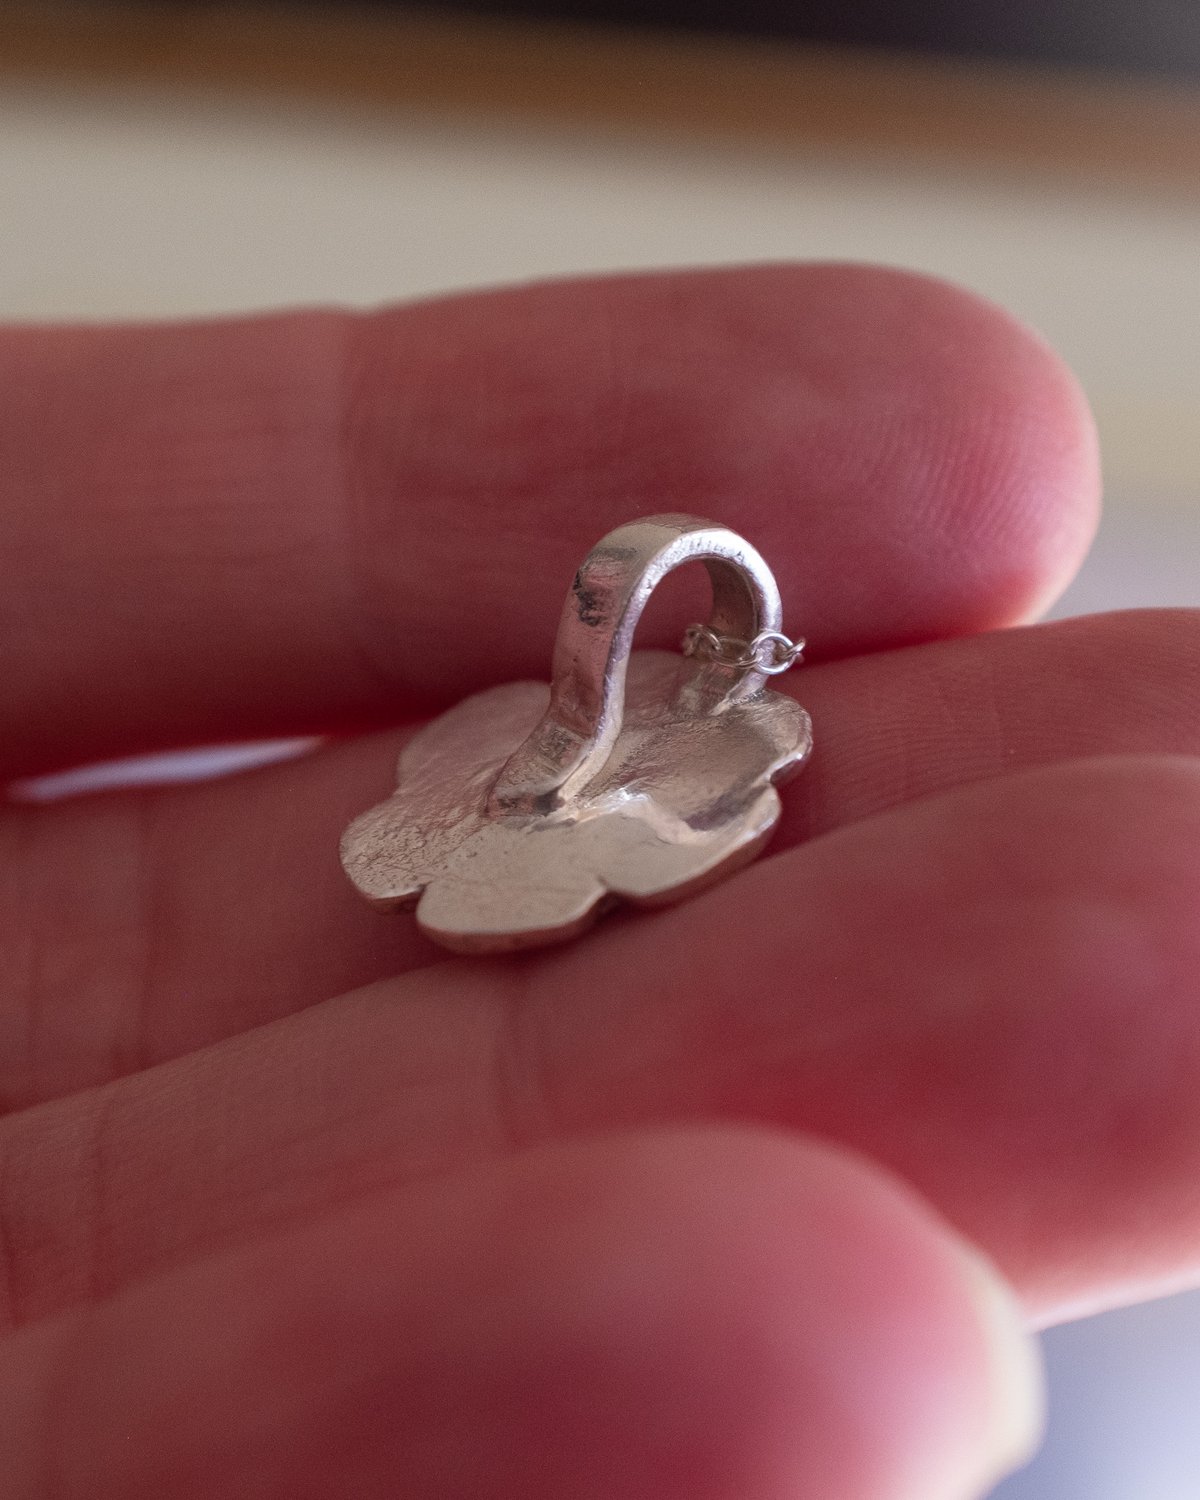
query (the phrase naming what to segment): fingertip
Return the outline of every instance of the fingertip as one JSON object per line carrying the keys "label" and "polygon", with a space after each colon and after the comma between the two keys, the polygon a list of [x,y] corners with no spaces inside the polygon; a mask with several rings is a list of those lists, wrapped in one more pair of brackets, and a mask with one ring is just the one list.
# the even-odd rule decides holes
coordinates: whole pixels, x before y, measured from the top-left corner
{"label": "fingertip", "polygon": [[678,1297],[688,1311],[682,1326],[712,1329],[718,1316],[728,1317],[732,1333],[698,1350],[685,1336],[677,1353],[681,1378],[699,1383],[715,1369],[736,1387],[742,1412],[765,1420],[727,1424],[723,1496],[769,1500],[833,1494],[869,1500],[971,1500],[1030,1457],[1042,1432],[1044,1399],[1040,1360],[1016,1298],[986,1258],[964,1242],[905,1185],[862,1157],[825,1143],[755,1128],[674,1131],[648,1141],[663,1179],[653,1191],[657,1204],[671,1207],[694,1191],[698,1201],[678,1212],[679,1223],[712,1247],[709,1265],[691,1260],[699,1279],[673,1278],[662,1305]]}
{"label": "fingertip", "polygon": [[[981,614],[975,628],[991,628],[1030,621],[1043,615],[1070,584],[1090,549],[1100,518],[1102,492],[1099,440],[1092,410],[1080,381],[1064,359],[1039,332],[1005,308],[967,289],[932,280],[931,288],[962,321],[960,337],[969,384],[975,384],[979,430],[976,475],[966,463],[963,493],[974,500],[967,520],[978,525],[977,545],[982,556],[995,546],[997,557],[1007,556],[1011,566],[1008,579],[998,579],[989,614]],[[970,437],[963,446],[972,455]]]}
{"label": "fingertip", "polygon": [[[1036,1376],[1015,1309],[947,1230],[908,1190],[847,1154],[782,1134],[734,1128],[632,1133],[540,1149],[496,1167],[409,1193],[387,1194],[290,1233],[169,1274],[85,1313],[17,1337],[0,1358],[0,1383],[18,1395],[24,1426],[50,1436],[60,1499],[211,1500],[248,1493],[312,1500],[345,1494],[425,1500],[553,1500],[582,1493],[599,1500],[969,1500],[1029,1449],[1037,1424]],[[23,1443],[26,1466],[13,1500],[37,1500],[35,1452]]]}
{"label": "fingertip", "polygon": [[[837,1494],[851,1500],[970,1500],[1029,1457],[1041,1433],[1043,1399],[1039,1359],[1015,1298],[984,1257],[967,1245],[906,1186],[867,1160],[828,1144],[756,1127],[674,1129],[611,1140],[612,1161],[634,1163],[635,1194],[622,1187],[604,1222],[634,1226],[638,1246],[622,1244],[612,1264],[641,1264],[647,1281],[635,1303],[637,1333],[664,1356],[668,1372],[660,1387],[684,1393],[692,1406],[693,1451],[721,1500],[781,1500]],[[685,1487],[648,1489],[654,1498],[707,1494],[690,1481]]]}
{"label": "fingertip", "polygon": [[1044,1432],[1046,1413],[1046,1390],[1043,1369],[1030,1322],[1012,1289],[991,1262],[960,1240],[960,1280],[970,1296],[987,1362],[991,1392],[988,1438],[977,1446],[985,1489],[1032,1458]]}
{"label": "fingertip", "polygon": [[[1090,407],[1075,374],[1043,337],[1008,311],[967,288],[922,273],[878,266],[831,265],[796,268],[797,301],[820,307],[825,343],[799,318],[793,336],[818,392],[833,402],[816,432],[802,430],[796,469],[803,474],[803,533],[794,539],[817,557],[839,559],[836,608],[805,626],[814,659],[998,628],[1032,618],[1050,606],[1075,575],[1093,540],[1101,509],[1098,440]],[[799,579],[791,595],[802,602],[813,594],[810,580]]]}

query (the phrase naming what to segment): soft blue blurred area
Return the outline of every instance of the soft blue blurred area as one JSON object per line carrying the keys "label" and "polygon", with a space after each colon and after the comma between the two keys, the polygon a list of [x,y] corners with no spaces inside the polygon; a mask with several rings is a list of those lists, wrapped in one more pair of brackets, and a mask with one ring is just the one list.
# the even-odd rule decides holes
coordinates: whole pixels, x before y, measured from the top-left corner
{"label": "soft blue blurred area", "polygon": [[1051,1418],[1046,1444],[1034,1463],[995,1490],[993,1500],[1197,1500],[1200,1485],[1200,1294],[1189,1294],[1052,1329],[1044,1338],[1050,1388]]}

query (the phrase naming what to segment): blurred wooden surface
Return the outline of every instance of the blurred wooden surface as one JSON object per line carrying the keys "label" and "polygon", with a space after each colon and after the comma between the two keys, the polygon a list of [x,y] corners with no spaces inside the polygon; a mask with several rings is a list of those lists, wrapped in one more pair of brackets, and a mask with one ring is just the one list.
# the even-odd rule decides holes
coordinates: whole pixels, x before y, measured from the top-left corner
{"label": "blurred wooden surface", "polygon": [[375,111],[410,108],[584,123],[594,127],[785,147],[816,145],[937,162],[986,162],[998,169],[1059,173],[1196,195],[1200,189],[1200,93],[1180,86],[1032,69],[687,35],[455,17],[417,11],[238,5],[114,5],[8,0],[0,11],[0,77],[158,81],[189,89],[251,88]]}
{"label": "blurred wooden surface", "polygon": [[884,260],[950,278],[990,296],[1042,331],[1078,370],[1099,417],[1112,496],[1193,507],[1200,484],[1200,94],[1100,78],[678,36],[446,19],[416,12],[63,4],[0,0],[0,318],[199,317],[238,308],[303,303],[363,305],[497,282],[648,266],[796,259]]}

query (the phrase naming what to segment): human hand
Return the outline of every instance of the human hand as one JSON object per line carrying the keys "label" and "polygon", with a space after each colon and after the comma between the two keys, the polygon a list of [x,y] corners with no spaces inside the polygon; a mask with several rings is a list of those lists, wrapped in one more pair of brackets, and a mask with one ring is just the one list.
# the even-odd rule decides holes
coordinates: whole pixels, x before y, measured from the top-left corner
{"label": "human hand", "polygon": [[[549,285],[353,318],[329,312],[160,329],[12,329],[0,338],[0,542],[7,573],[0,645],[0,766],[6,778],[169,745],[319,731],[339,738],[311,757],[219,782],[6,808],[0,821],[1,1239],[11,1333],[0,1350],[0,1491],[10,1500],[393,1497],[409,1500],[962,1500],[1021,1455],[1037,1422],[1028,1352],[981,1246],[1040,1320],[1195,1278],[1200,1255],[1200,924],[1200,626],[1191,612],[1138,613],[986,634],[1029,615],[1069,579],[1092,533],[1097,483],[1091,427],[1073,383],[1043,346],[975,299],[914,277],[848,268],[765,269]],[[488,682],[543,676],[570,569],[604,531],[636,514],[674,509],[714,516],[764,552],[814,664],[780,683],[812,712],[817,743],[766,858],[708,894],[663,914],[614,918],[571,947],[495,962],[452,960],[358,902],[337,865],[346,821],[389,790],[403,728]],[[675,639],[686,614],[665,586],[646,643]]]}

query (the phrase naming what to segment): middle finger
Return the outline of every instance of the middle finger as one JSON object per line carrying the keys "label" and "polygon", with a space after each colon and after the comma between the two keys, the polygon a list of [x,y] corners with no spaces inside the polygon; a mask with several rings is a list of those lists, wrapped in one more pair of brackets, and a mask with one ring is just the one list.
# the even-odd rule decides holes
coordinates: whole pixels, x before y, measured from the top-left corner
{"label": "middle finger", "polygon": [[[296,762],[211,784],[98,798],[11,813],[0,834],[11,850],[0,912],[0,951],[19,952],[21,935],[43,931],[59,957],[13,967],[0,985],[3,1069],[0,1098],[8,1109],[23,1107],[172,1058],[367,983],[436,962],[445,956],[420,936],[410,916],[380,917],[352,892],[336,859],[340,832],[350,818],[391,790],[400,735],[385,734],[339,744]],[[979,780],[1087,755],[1200,752],[1200,611],[1163,610],[1085,618],[856,658],[805,670],[787,684],[813,715],[817,746],[811,765],[783,793],[784,815],[770,853],[920,797]]]}
{"label": "middle finger", "polygon": [[14,1320],[27,1321],[279,1222],[309,1217],[383,1185],[426,1178],[548,1139],[652,1122],[749,1121],[812,1132],[875,1157],[909,1180],[970,1238],[983,1246],[1043,1314],[1196,1278],[1200,1241],[1197,975],[1200,971],[1200,758],[1126,757],[1077,763],[978,784],[868,819],[758,865],[698,899],[644,921],[611,922],[590,941],[511,962],[454,961],[353,993],[142,1074],[13,1116],[0,1125],[7,1287]]}

